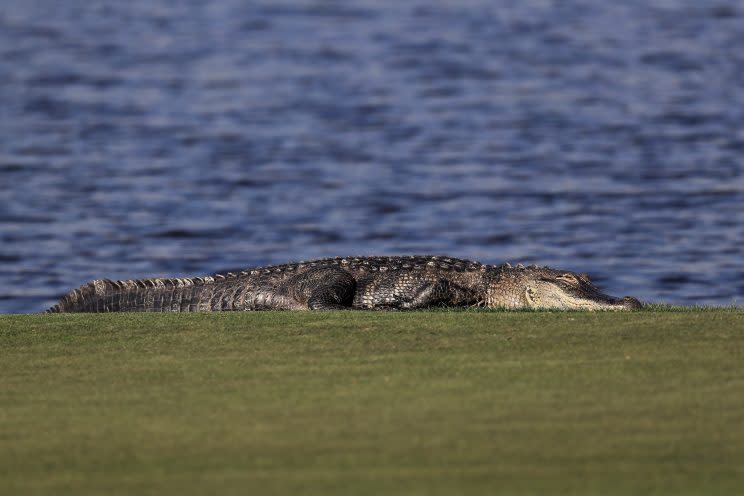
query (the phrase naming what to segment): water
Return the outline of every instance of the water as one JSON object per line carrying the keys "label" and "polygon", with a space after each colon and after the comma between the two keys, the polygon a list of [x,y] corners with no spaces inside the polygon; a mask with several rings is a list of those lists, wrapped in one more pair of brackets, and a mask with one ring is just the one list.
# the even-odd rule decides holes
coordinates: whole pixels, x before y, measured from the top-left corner
{"label": "water", "polygon": [[608,292],[679,304],[741,304],[744,299],[744,156],[744,3],[629,1],[404,2],[371,0],[351,2],[136,1],[122,2],[4,0],[0,5],[0,312],[38,312],[63,293],[90,279],[209,274],[217,270],[325,256],[376,254],[446,254],[489,262],[535,262],[591,273]]}

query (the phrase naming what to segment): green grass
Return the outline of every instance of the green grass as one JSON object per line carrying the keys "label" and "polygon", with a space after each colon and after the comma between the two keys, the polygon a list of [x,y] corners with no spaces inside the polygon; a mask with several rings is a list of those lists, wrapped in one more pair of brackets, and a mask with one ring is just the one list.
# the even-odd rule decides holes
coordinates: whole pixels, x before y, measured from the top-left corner
{"label": "green grass", "polygon": [[400,313],[363,312],[65,315],[0,316],[0,494],[316,494],[320,495],[401,494],[602,494],[732,495],[744,493],[744,311],[735,309],[682,309],[656,307],[635,313],[441,311]]}

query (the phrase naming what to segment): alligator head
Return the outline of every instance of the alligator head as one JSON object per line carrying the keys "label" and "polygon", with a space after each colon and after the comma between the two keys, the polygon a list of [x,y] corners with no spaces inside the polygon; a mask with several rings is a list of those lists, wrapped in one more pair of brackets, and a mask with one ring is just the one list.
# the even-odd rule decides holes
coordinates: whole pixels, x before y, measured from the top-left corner
{"label": "alligator head", "polygon": [[536,266],[520,267],[500,266],[488,286],[486,301],[487,306],[492,307],[550,309],[603,310],[632,310],[641,308],[641,303],[636,298],[628,296],[620,298],[611,296],[600,291],[591,281],[588,275]]}

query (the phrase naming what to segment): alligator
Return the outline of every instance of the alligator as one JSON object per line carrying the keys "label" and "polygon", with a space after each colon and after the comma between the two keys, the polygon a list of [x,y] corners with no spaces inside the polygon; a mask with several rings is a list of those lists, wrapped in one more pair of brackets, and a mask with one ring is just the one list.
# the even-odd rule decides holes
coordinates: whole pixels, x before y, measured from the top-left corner
{"label": "alligator", "polygon": [[586,274],[535,266],[487,265],[478,262],[442,256],[376,256],[372,257],[341,257],[253,268],[241,271],[202,277],[125,280],[94,280],[70,292],[46,312],[184,312],[207,311],[374,309],[383,310],[417,309],[441,306],[461,307],[468,306],[514,309],[524,308],[545,309],[628,310],[641,308],[641,303],[634,297],[615,298],[600,291]]}

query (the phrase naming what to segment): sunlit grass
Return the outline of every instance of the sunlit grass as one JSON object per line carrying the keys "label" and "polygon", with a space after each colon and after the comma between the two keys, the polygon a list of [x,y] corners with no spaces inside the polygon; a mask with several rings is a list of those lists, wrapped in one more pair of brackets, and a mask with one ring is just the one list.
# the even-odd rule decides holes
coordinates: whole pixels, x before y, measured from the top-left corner
{"label": "sunlit grass", "polygon": [[653,307],[634,312],[512,312],[475,310],[423,312],[275,312],[203,314],[26,315],[0,317],[0,494],[464,494],[738,494],[744,489],[744,314],[738,309]]}

